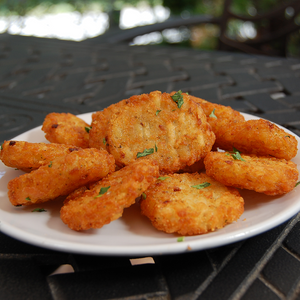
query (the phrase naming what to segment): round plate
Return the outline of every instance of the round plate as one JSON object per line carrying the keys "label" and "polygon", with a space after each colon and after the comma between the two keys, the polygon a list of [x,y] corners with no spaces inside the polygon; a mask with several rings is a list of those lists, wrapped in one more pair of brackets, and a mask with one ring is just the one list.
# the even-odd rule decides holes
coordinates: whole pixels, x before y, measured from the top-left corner
{"label": "round plate", "polygon": [[[208,234],[187,237],[181,242],[176,241],[179,236],[175,234],[166,234],[155,229],[147,218],[141,215],[138,203],[124,210],[123,217],[99,229],[94,229],[83,232],[75,232],[68,228],[60,219],[60,209],[62,202],[56,201],[25,207],[14,207],[7,198],[7,183],[15,177],[24,173],[5,166],[0,161],[0,213],[1,231],[14,238],[34,245],[59,251],[87,254],[102,255],[137,256],[183,253],[181,252],[201,250],[221,246],[242,240],[264,232],[282,223],[290,218],[300,210],[300,199],[298,188],[282,196],[268,196],[251,191],[243,190],[239,191],[245,200],[245,211],[238,221],[228,225],[224,228]],[[33,142],[47,142],[40,126],[13,138],[15,140]],[[78,116],[90,124],[92,112]],[[46,212],[31,212],[37,207],[46,209]],[[292,160],[299,166],[300,162],[300,154]],[[246,120],[258,118],[247,114],[243,114]],[[300,139],[293,133],[285,129],[289,134],[294,135],[300,144]]]}

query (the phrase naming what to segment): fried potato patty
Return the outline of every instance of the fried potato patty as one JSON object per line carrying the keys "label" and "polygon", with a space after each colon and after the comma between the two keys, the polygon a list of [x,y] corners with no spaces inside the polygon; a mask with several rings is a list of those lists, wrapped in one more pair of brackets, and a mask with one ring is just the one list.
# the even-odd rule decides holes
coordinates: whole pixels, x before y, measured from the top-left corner
{"label": "fried potato patty", "polygon": [[189,95],[182,93],[182,97],[183,103],[181,107],[172,99],[170,94],[156,91],[151,93],[131,97],[117,114],[113,115],[108,127],[107,136],[108,151],[114,156],[116,163],[122,166],[128,165],[137,159],[141,159],[146,156],[157,161],[162,172],[175,172],[187,166],[191,165],[205,156],[210,151],[215,140],[215,136],[211,129],[199,104],[190,99]]}
{"label": "fried potato patty", "polygon": [[67,154],[80,149],[79,147],[73,147],[69,145],[52,143],[48,144],[44,143],[33,143],[22,141],[5,141],[2,145],[2,149],[0,152],[0,158],[5,165],[9,167],[16,168],[28,172],[37,169],[43,165],[49,164],[51,161],[57,157],[63,156]]}
{"label": "fried potato patty", "polygon": [[89,134],[85,128],[90,128],[90,125],[78,117],[72,114],[68,113],[49,113],[45,118],[43,123],[42,130],[46,133],[45,137],[49,142],[55,143],[71,145],[83,148],[89,147]]}
{"label": "fried potato patty", "polygon": [[77,231],[82,230],[86,230],[92,228],[99,228],[121,217],[123,213],[124,208],[128,207],[135,203],[135,199],[141,195],[156,179],[159,175],[159,170],[158,166],[154,161],[148,160],[139,160],[109,175],[105,178],[92,186],[91,190],[80,190],[77,192],[78,198],[74,194],[67,198],[60,212],[62,221],[72,229]]}
{"label": "fried potato patty", "polygon": [[232,151],[233,147],[244,153],[249,153],[261,156],[266,156],[270,155],[282,159],[290,160],[296,156],[298,150],[297,147],[298,142],[294,136],[286,132],[273,123],[263,119],[256,120],[250,120],[236,124],[225,132],[223,136],[220,148],[224,150]]}
{"label": "fried potato patty", "polygon": [[211,152],[205,157],[204,161],[206,172],[211,177],[227,186],[232,186],[238,188],[253,190],[257,192],[269,195],[279,195],[290,192],[295,186],[297,182],[299,173],[297,169],[297,165],[293,162],[271,157],[260,157],[253,155],[241,155],[241,159],[235,159],[234,154],[227,152]]}
{"label": "fried potato patty", "polygon": [[151,185],[145,193],[146,199],[141,200],[141,212],[150,219],[154,227],[162,231],[169,233],[178,233],[182,235],[195,235],[202,234],[222,228],[226,225],[235,221],[241,216],[244,210],[244,201],[236,189],[227,187],[211,178],[203,173],[184,173],[180,174],[170,174],[163,177],[159,177],[155,184]]}
{"label": "fried potato patty", "polygon": [[191,96],[194,101],[198,102],[201,106],[207,118],[208,123],[210,124],[215,135],[216,136],[215,147],[220,147],[223,143],[223,137],[225,132],[231,130],[240,122],[245,122],[245,118],[242,114],[228,106],[212,103],[205,100],[197,97]]}
{"label": "fried potato patty", "polygon": [[118,113],[119,110],[127,103],[128,99],[125,99],[115,104],[113,104],[106,108],[102,111],[98,111],[92,114],[92,120],[91,129],[89,133],[89,147],[91,147],[99,149],[103,149],[107,150],[107,143],[106,139],[108,127],[111,119],[114,114]]}
{"label": "fried potato patty", "polygon": [[115,167],[115,163],[114,159],[107,151],[90,148],[71,152],[61,157],[56,158],[48,165],[42,166],[38,169],[31,172],[31,173],[22,175],[8,182],[8,195],[9,199],[13,205],[27,205],[44,202],[54,199],[60,196],[66,196],[76,189],[89,183],[97,181],[114,171]]}

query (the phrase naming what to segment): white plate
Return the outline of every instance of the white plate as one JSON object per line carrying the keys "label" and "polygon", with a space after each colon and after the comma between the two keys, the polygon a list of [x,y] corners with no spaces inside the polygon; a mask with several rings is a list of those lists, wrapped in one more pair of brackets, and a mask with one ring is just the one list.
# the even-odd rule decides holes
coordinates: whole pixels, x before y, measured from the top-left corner
{"label": "white plate", "polygon": [[[83,232],[75,232],[68,228],[60,219],[59,213],[61,205],[60,201],[55,201],[29,207],[13,207],[7,197],[7,182],[24,172],[5,167],[0,161],[0,230],[6,234],[19,240],[38,246],[55,250],[82,254],[138,256],[172,254],[206,249],[221,246],[242,240],[264,232],[282,223],[290,218],[300,210],[300,199],[299,194],[300,186],[284,196],[272,197],[250,191],[242,190],[241,193],[245,200],[245,211],[238,221],[228,225],[224,228],[208,234],[189,237],[185,237],[183,242],[177,242],[178,235],[172,234],[166,234],[155,229],[147,218],[141,215],[137,203],[124,211],[123,217],[100,229]],[[40,126],[17,136],[14,140],[34,142],[47,142]],[[91,112],[79,116],[87,122],[91,123]],[[33,207],[44,207],[48,212],[32,212]],[[292,160],[299,166],[300,164],[300,153]],[[246,119],[256,119],[256,117],[243,113]],[[285,129],[290,134],[295,136],[300,144],[300,139],[291,132]]]}

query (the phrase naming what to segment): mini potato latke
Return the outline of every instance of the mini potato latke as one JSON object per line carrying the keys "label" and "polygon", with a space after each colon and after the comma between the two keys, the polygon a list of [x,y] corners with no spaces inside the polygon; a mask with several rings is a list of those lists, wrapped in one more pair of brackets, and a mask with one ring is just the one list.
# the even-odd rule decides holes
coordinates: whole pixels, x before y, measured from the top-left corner
{"label": "mini potato latke", "polygon": [[234,153],[225,152],[210,152],[204,160],[206,171],[207,174],[225,185],[239,188],[252,190],[269,195],[279,195],[290,192],[295,186],[298,179],[299,173],[297,169],[297,165],[291,161],[287,161],[284,159],[279,159],[272,157],[260,157],[253,155],[247,155],[241,154],[241,159],[234,159]]}
{"label": "mini potato latke", "polygon": [[[178,233],[182,235],[192,235],[203,234],[223,227],[235,221],[240,217],[244,210],[244,201],[237,190],[233,188],[227,187],[203,173],[184,173],[180,174],[169,174],[159,178],[145,193],[146,199],[141,200],[141,212],[150,219],[154,227],[162,231],[169,233]],[[199,188],[203,184],[208,187]]]}
{"label": "mini potato latke", "polygon": [[46,139],[52,143],[57,143],[71,145],[83,148],[89,148],[89,135],[86,129],[90,127],[86,122],[74,115],[69,113],[49,113],[46,117],[43,123],[42,129],[45,133]]}
{"label": "mini potato latke", "polygon": [[151,151],[151,159],[156,160],[159,165],[160,171],[165,173],[177,171],[193,164],[197,161],[206,156],[211,149],[215,141],[215,136],[208,123],[205,115],[199,104],[189,98],[189,95],[182,93],[183,103],[180,109],[169,93],[163,93],[156,91],[149,94],[143,94],[139,96],[132,96],[126,103],[118,113],[113,115],[108,127],[107,136],[108,151],[113,155],[118,165],[123,166],[128,165],[138,158],[140,154],[144,155],[145,151]]}
{"label": "mini potato latke", "polygon": [[66,196],[76,189],[85,185],[99,180],[115,170],[115,162],[113,157],[104,150],[91,149],[81,149],[77,151],[74,151],[61,157],[56,158],[47,165],[42,166],[38,169],[13,179],[8,184],[8,193],[9,199],[13,205],[28,205],[45,202],[56,198],[60,196]]}
{"label": "mini potato latke", "polygon": [[[152,183],[154,183],[159,174],[159,169],[155,161],[147,160],[139,160],[124,168],[109,175],[97,183],[92,185],[91,190],[87,190],[81,189],[66,199],[64,205],[61,209],[61,220],[73,230],[86,230],[92,228],[99,228],[122,216],[124,208],[128,207],[135,203],[136,198],[140,196]],[[103,193],[100,192],[104,189]]]}

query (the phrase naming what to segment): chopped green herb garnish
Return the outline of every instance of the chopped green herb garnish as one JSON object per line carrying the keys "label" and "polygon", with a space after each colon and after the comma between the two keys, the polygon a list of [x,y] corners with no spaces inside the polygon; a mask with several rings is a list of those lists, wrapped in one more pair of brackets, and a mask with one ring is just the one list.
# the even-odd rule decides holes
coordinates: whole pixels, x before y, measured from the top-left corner
{"label": "chopped green herb garnish", "polygon": [[187,95],[190,95],[188,94],[190,93],[186,92]]}
{"label": "chopped green herb garnish", "polygon": [[106,145],[106,140],[107,139],[103,138],[103,144]]}
{"label": "chopped green herb garnish", "polygon": [[147,196],[145,193],[142,193],[142,198],[145,200]]}
{"label": "chopped green herb garnish", "polygon": [[31,201],[30,197],[26,197],[28,198],[24,198],[26,199],[24,200]]}
{"label": "chopped green herb garnish", "polygon": [[286,136],[284,136],[290,138],[290,136],[288,135]]}
{"label": "chopped green herb garnish", "polygon": [[46,212],[46,210],[42,208],[36,208],[31,211],[33,212]]}
{"label": "chopped green herb garnish", "polygon": [[300,183],[300,181],[296,183],[295,186],[296,188]]}
{"label": "chopped green herb garnish", "polygon": [[156,113],[156,117],[161,111],[161,110],[157,110]]}
{"label": "chopped green herb garnish", "polygon": [[95,197],[93,198],[97,198],[100,197],[107,192],[110,187],[110,186],[106,187],[101,187],[101,188],[98,195]]}
{"label": "chopped green herb garnish", "polygon": [[142,152],[138,152],[136,158],[137,156],[137,158],[146,156],[154,153],[154,148],[148,148],[150,149],[146,149]]}
{"label": "chopped green herb garnish", "polygon": [[178,92],[177,92],[172,96],[171,97],[177,104],[178,108],[182,108],[180,107],[182,106],[184,102],[182,92],[180,89]]}
{"label": "chopped green herb garnish", "polygon": [[209,182],[204,182],[204,183],[196,185],[190,186],[197,189],[202,189],[207,187],[211,185]]}
{"label": "chopped green herb garnish", "polygon": [[237,149],[233,147],[233,151],[229,153],[225,154],[229,156],[231,155],[235,160],[240,160],[245,162],[245,160],[241,157],[240,153]]}
{"label": "chopped green herb garnish", "polygon": [[92,127],[87,127],[86,125],[85,129],[88,134],[89,132],[90,131]]}
{"label": "chopped green herb garnish", "polygon": [[183,242],[185,237],[183,236],[178,238],[177,237],[177,242]]}
{"label": "chopped green herb garnish", "polygon": [[3,143],[0,147],[0,150],[3,150]]}
{"label": "chopped green herb garnish", "polygon": [[155,152],[159,151],[158,150],[156,143],[155,144]]}
{"label": "chopped green herb garnish", "polygon": [[217,116],[214,114],[215,110],[214,108],[213,110],[209,116],[209,117],[216,118],[217,120]]}
{"label": "chopped green herb garnish", "polygon": [[47,166],[50,168],[52,167],[52,161],[49,162],[51,163]]}
{"label": "chopped green herb garnish", "polygon": [[160,176],[162,177],[158,177],[158,180],[165,180],[170,177],[166,176],[166,177]]}

